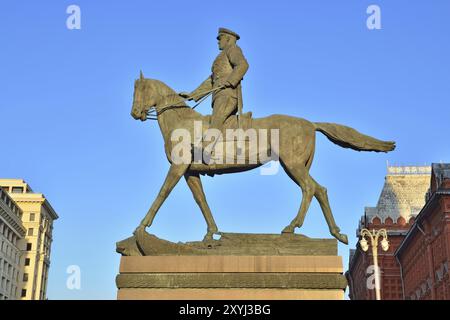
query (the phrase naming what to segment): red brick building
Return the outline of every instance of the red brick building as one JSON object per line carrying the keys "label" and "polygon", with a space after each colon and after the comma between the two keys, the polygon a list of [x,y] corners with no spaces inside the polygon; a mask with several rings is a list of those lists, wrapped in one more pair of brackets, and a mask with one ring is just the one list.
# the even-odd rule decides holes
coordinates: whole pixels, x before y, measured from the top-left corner
{"label": "red brick building", "polygon": [[415,222],[398,248],[395,253],[400,265],[402,275],[404,294],[405,299],[422,300],[433,300],[450,299],[450,282],[448,268],[450,257],[450,164],[433,164],[432,169],[430,190],[427,195],[426,204],[417,216]]}
{"label": "red brick building", "polygon": [[[410,219],[409,223],[405,223],[404,218],[399,218],[400,222],[394,223],[388,218],[386,222],[382,224],[376,217],[374,223],[366,223],[363,227],[370,230],[384,228],[388,231],[389,248],[386,252],[381,249],[381,246],[378,247],[378,261],[380,268],[380,272],[381,300],[394,300],[403,299],[401,276],[399,265],[394,254],[396,250],[401,244],[415,218]],[[349,270],[347,276],[350,288],[349,295],[350,299],[355,300],[375,300],[374,279],[374,270],[369,266],[373,266],[373,258],[371,248],[366,252],[362,251],[358,243],[356,250],[351,250]]]}
{"label": "red brick building", "polygon": [[[385,253],[379,245],[378,249],[378,259],[380,271],[381,300],[403,299],[403,291],[401,271],[397,260],[394,254],[405,238],[414,221],[416,216],[424,205],[430,182],[430,167],[394,167],[390,166],[388,171],[382,191],[376,207],[366,207],[364,215],[361,219],[356,233],[359,240],[361,229],[378,230],[382,228],[387,230],[390,247]],[[375,300],[373,258],[371,248],[366,252],[362,251],[358,242],[356,249],[350,250],[349,269],[346,274],[349,285],[349,297],[353,300]]]}

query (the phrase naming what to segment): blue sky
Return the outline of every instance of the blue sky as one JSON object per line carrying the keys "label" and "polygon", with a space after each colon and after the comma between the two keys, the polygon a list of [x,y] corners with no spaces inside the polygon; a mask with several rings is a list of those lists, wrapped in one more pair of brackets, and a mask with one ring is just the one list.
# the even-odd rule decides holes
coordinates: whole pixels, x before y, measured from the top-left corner
{"label": "blue sky", "polygon": [[[130,117],[134,81],[142,68],[147,77],[159,79],[178,91],[192,91],[209,73],[211,64],[218,52],[215,36],[219,26],[227,27],[241,34],[240,45],[250,65],[243,83],[244,108],[258,118],[275,113],[293,115],[313,121],[343,123],[378,138],[397,141],[397,151],[388,154],[360,153],[338,147],[319,134],[311,175],[327,189],[336,221],[350,239],[350,246],[338,245],[347,268],[348,250],[356,244],[355,229],[365,206],[375,206],[384,181],[386,162],[399,165],[450,162],[450,62],[449,26],[450,1],[367,1],[363,0],[329,1],[227,1],[226,6],[218,1],[158,1],[3,1],[0,16],[0,128],[2,134],[0,177],[25,179],[35,191],[44,193],[60,215],[55,225],[48,293],[50,299],[114,299],[116,294],[114,279],[117,273],[120,256],[115,253],[115,242],[129,236],[143,217],[158,191],[168,169],[159,130],[154,122],[140,123]],[[220,230],[231,232],[279,233],[297,213],[301,198],[301,190],[281,171],[275,176],[262,176],[256,171],[203,179],[205,192]],[[149,232],[172,241],[200,240],[206,228],[202,215],[184,181],[180,181],[159,212]],[[300,233],[313,237],[330,237],[318,204],[314,200]],[[372,3],[381,7],[382,30],[368,30],[366,9]],[[81,30],[68,30],[66,9],[71,3],[81,7]],[[69,290],[66,286],[68,265],[79,265],[81,269],[81,290]],[[210,113],[209,100],[197,110]]]}

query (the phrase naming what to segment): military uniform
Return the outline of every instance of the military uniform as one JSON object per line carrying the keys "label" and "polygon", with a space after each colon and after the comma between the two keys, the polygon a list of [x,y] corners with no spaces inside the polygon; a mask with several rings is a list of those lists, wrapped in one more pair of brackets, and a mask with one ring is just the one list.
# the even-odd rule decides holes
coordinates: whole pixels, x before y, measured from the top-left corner
{"label": "military uniform", "polygon": [[[226,119],[231,115],[242,109],[242,104],[241,81],[249,66],[241,50],[237,45],[233,44],[221,51],[214,61],[212,67],[212,74],[196,89],[191,94],[196,102],[206,95],[202,93],[228,83],[232,86],[214,92],[212,96],[212,106],[213,110],[211,122],[211,127],[216,128],[221,130]],[[219,28],[219,34],[226,33],[234,35],[239,40],[239,35],[227,29]]]}

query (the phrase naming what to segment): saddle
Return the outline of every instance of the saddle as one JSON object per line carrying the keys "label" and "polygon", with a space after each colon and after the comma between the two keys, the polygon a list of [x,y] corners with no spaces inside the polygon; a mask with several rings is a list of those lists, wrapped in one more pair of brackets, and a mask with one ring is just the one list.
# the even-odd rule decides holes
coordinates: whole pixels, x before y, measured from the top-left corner
{"label": "saddle", "polygon": [[[248,129],[252,128],[252,112],[248,112],[241,115],[232,115],[228,117],[223,126],[222,135],[221,139],[214,144],[214,150],[211,154],[212,159],[214,159],[218,156],[221,157],[224,163],[229,161],[236,162],[237,160],[236,156],[239,156],[243,150],[249,150],[249,141],[245,137],[245,133]],[[211,116],[209,115],[204,117],[203,135],[208,130],[211,124]],[[227,154],[228,142],[233,142],[231,145],[232,149],[237,148],[231,157]],[[231,133],[232,135],[231,141],[227,141],[227,130],[235,130],[237,131]],[[209,150],[204,147],[211,146],[211,141],[203,141],[203,150]],[[243,141],[244,145],[239,145],[245,147],[242,149],[235,143],[242,143]],[[210,168],[214,169],[216,168],[216,164],[209,164]],[[196,152],[195,146],[193,145],[192,153]],[[210,176],[214,176],[215,173],[205,173]],[[221,151],[220,156],[216,152],[217,150]],[[249,153],[247,157],[254,156]],[[241,139],[241,137],[240,133],[244,134]],[[242,130],[239,134],[237,130]],[[257,152],[257,150],[253,150],[253,152]]]}
{"label": "saddle", "polygon": [[[241,129],[246,130],[252,127],[252,112],[246,112],[248,113],[244,113],[241,115],[232,115],[227,118],[223,126],[223,130],[222,134],[225,138],[225,130],[230,129]],[[207,115],[206,117],[205,115],[205,121],[203,121],[207,123],[207,125],[203,127],[205,132],[211,125],[211,115]]]}

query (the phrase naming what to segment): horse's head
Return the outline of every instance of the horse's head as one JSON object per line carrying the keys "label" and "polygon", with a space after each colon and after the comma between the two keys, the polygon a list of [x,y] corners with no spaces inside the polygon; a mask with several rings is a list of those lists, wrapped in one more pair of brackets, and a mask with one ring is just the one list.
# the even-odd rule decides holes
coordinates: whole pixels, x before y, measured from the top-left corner
{"label": "horse's head", "polygon": [[150,109],[155,107],[157,103],[157,99],[155,94],[152,89],[150,83],[149,84],[150,79],[145,79],[143,74],[141,70],[139,79],[135,80],[134,88],[133,103],[131,113],[131,115],[134,119],[144,121],[147,119],[147,115]]}
{"label": "horse's head", "polygon": [[164,83],[158,80],[144,78],[142,71],[140,73],[140,78],[135,81],[134,90],[133,104],[131,112],[131,115],[134,119],[144,121],[148,119],[156,119],[158,115],[168,109],[168,107],[175,106],[187,106],[176,92]]}

